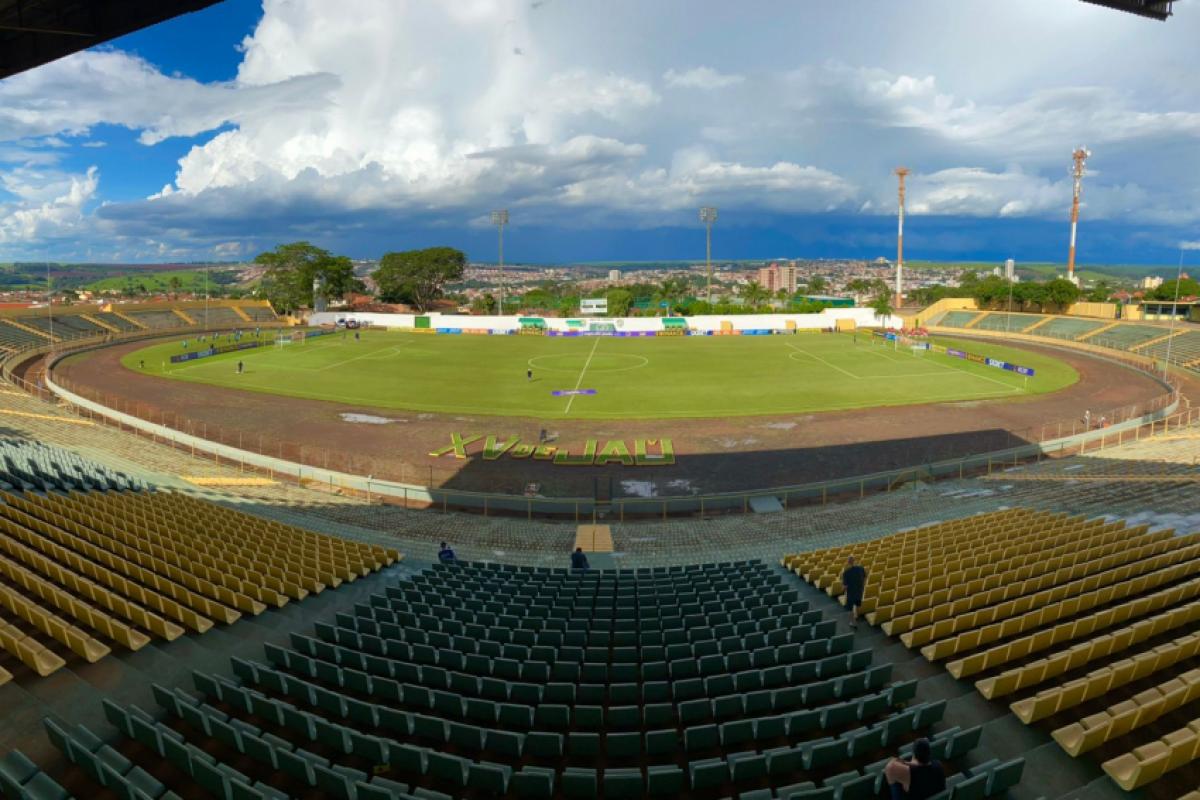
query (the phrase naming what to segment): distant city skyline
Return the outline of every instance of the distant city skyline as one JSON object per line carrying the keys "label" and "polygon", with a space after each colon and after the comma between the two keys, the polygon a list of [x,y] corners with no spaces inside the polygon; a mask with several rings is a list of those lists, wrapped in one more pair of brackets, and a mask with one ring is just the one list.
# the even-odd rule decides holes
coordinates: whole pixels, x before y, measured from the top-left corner
{"label": "distant city skyline", "polygon": [[446,244],[485,260],[496,247],[489,211],[507,207],[506,259],[533,262],[703,258],[702,205],[721,209],[713,234],[713,258],[768,258],[783,252],[812,257],[895,258],[895,166],[909,167],[905,258],[1063,262],[1067,252],[1071,151],[1090,148],[1079,231],[1078,264],[1173,263],[1180,243],[1200,241],[1200,88],[1192,78],[1200,65],[1200,5],[1183,2],[1165,24],[1079,2],[1028,0],[948,5],[940,0],[804,5],[776,0],[747,5],[677,0],[596,5],[516,0],[428,3],[417,0],[228,0],[211,7],[0,82],[0,260],[154,261],[248,258],[281,242],[303,239],[363,259],[394,249]]}

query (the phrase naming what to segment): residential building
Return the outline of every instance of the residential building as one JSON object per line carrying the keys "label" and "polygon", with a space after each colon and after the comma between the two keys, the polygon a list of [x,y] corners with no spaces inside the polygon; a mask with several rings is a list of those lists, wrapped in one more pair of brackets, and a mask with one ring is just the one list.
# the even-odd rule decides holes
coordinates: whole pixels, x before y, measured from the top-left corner
{"label": "residential building", "polygon": [[784,264],[784,265],[774,262],[767,267],[758,270],[757,282],[764,288],[773,293],[777,292],[782,289],[787,291],[789,295],[795,294],[797,287],[797,269],[794,263]]}

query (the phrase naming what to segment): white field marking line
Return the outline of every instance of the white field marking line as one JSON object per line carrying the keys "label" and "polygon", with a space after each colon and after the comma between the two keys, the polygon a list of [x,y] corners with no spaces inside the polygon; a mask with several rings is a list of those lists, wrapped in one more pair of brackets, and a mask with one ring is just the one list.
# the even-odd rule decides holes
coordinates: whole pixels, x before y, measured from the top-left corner
{"label": "white field marking line", "polygon": [[[319,372],[346,364],[359,359],[368,358],[389,354],[396,354],[401,346],[395,345],[388,348],[364,354],[337,362],[321,367],[306,367],[294,365],[265,363],[261,364],[254,364],[256,369],[270,369],[288,371]],[[174,374],[198,367],[212,367],[219,363],[227,363],[230,359],[223,359],[219,362],[206,361],[201,358],[193,362],[186,362],[181,366],[167,369],[167,374]],[[258,356],[266,356],[266,348],[244,350],[248,354],[252,353]],[[242,359],[249,359],[249,354]]]}
{"label": "white field marking line", "polygon": [[[601,337],[596,337],[594,341],[593,347],[580,373],[575,388],[576,392],[580,387],[584,376],[590,364],[596,350]],[[574,394],[569,397],[567,406],[564,412],[564,416],[569,414],[571,407],[576,396]]]}
{"label": "white field marking line", "polygon": [[[923,377],[941,377],[946,373],[930,372],[924,373],[898,373],[886,375],[881,375],[875,376],[871,375],[853,376],[861,380],[882,379],[904,378]],[[800,359],[795,359],[796,353],[791,353],[788,357],[800,362]],[[806,353],[803,355],[812,355]]]}
{"label": "white field marking line", "polygon": [[855,375],[844,369],[814,354],[800,348],[789,342],[784,342],[787,346],[804,355],[810,356],[824,364],[844,374],[853,379],[863,379],[859,376]]}
{"label": "white field marking line", "polygon": [[[642,363],[638,363],[625,367],[603,368],[598,368],[597,371],[607,373],[629,371],[642,368],[649,365],[649,359],[643,356],[628,354],[612,354],[619,357],[640,359]],[[559,357],[558,353],[548,355],[536,356],[528,359],[527,363],[530,368],[551,371],[569,372],[574,370],[560,368],[543,366],[536,363],[539,359]]]}
{"label": "white field marking line", "polygon": [[386,354],[398,354],[399,347],[394,345],[384,349],[370,352],[336,362],[317,368],[306,368],[310,371],[318,372],[327,370],[342,366],[359,360],[372,358]]}

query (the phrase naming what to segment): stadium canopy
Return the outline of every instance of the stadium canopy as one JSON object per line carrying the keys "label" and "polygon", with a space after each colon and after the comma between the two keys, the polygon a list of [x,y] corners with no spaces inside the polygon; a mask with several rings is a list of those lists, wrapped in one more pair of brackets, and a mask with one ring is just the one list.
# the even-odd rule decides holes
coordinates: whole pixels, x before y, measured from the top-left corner
{"label": "stadium canopy", "polygon": [[1172,13],[1172,7],[1174,0],[1083,0],[1087,2],[1159,20],[1166,20]]}
{"label": "stadium canopy", "polygon": [[220,0],[0,0],[0,79],[181,15],[214,5]]}

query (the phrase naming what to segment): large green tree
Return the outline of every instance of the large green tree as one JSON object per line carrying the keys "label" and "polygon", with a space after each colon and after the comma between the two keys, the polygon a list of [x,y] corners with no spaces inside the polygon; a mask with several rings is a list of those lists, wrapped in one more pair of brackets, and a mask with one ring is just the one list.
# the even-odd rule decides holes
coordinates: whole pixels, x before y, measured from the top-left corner
{"label": "large green tree", "polygon": [[629,290],[622,288],[614,288],[607,291],[606,295],[608,312],[607,315],[613,317],[624,317],[629,316],[633,301],[633,295]]}
{"label": "large green tree", "polygon": [[444,284],[462,279],[467,257],[462,251],[447,246],[387,253],[380,259],[380,268],[371,275],[376,283],[380,299],[385,302],[404,303],[414,306],[418,311],[425,311],[442,295]]}
{"label": "large green tree", "polygon": [[262,279],[262,294],[279,313],[290,313],[302,307],[311,307],[314,302],[314,280],[319,277],[325,279],[321,293],[325,300],[339,298],[356,287],[352,263],[348,257],[338,256],[304,241],[276,246],[274,250],[259,254],[254,261],[267,267]]}
{"label": "large green tree", "polygon": [[[1146,294],[1147,299],[1171,301],[1176,298],[1176,280],[1172,279],[1165,282],[1155,289]],[[1179,283],[1179,297],[1200,296],[1200,283],[1191,278],[1183,278]]]}

